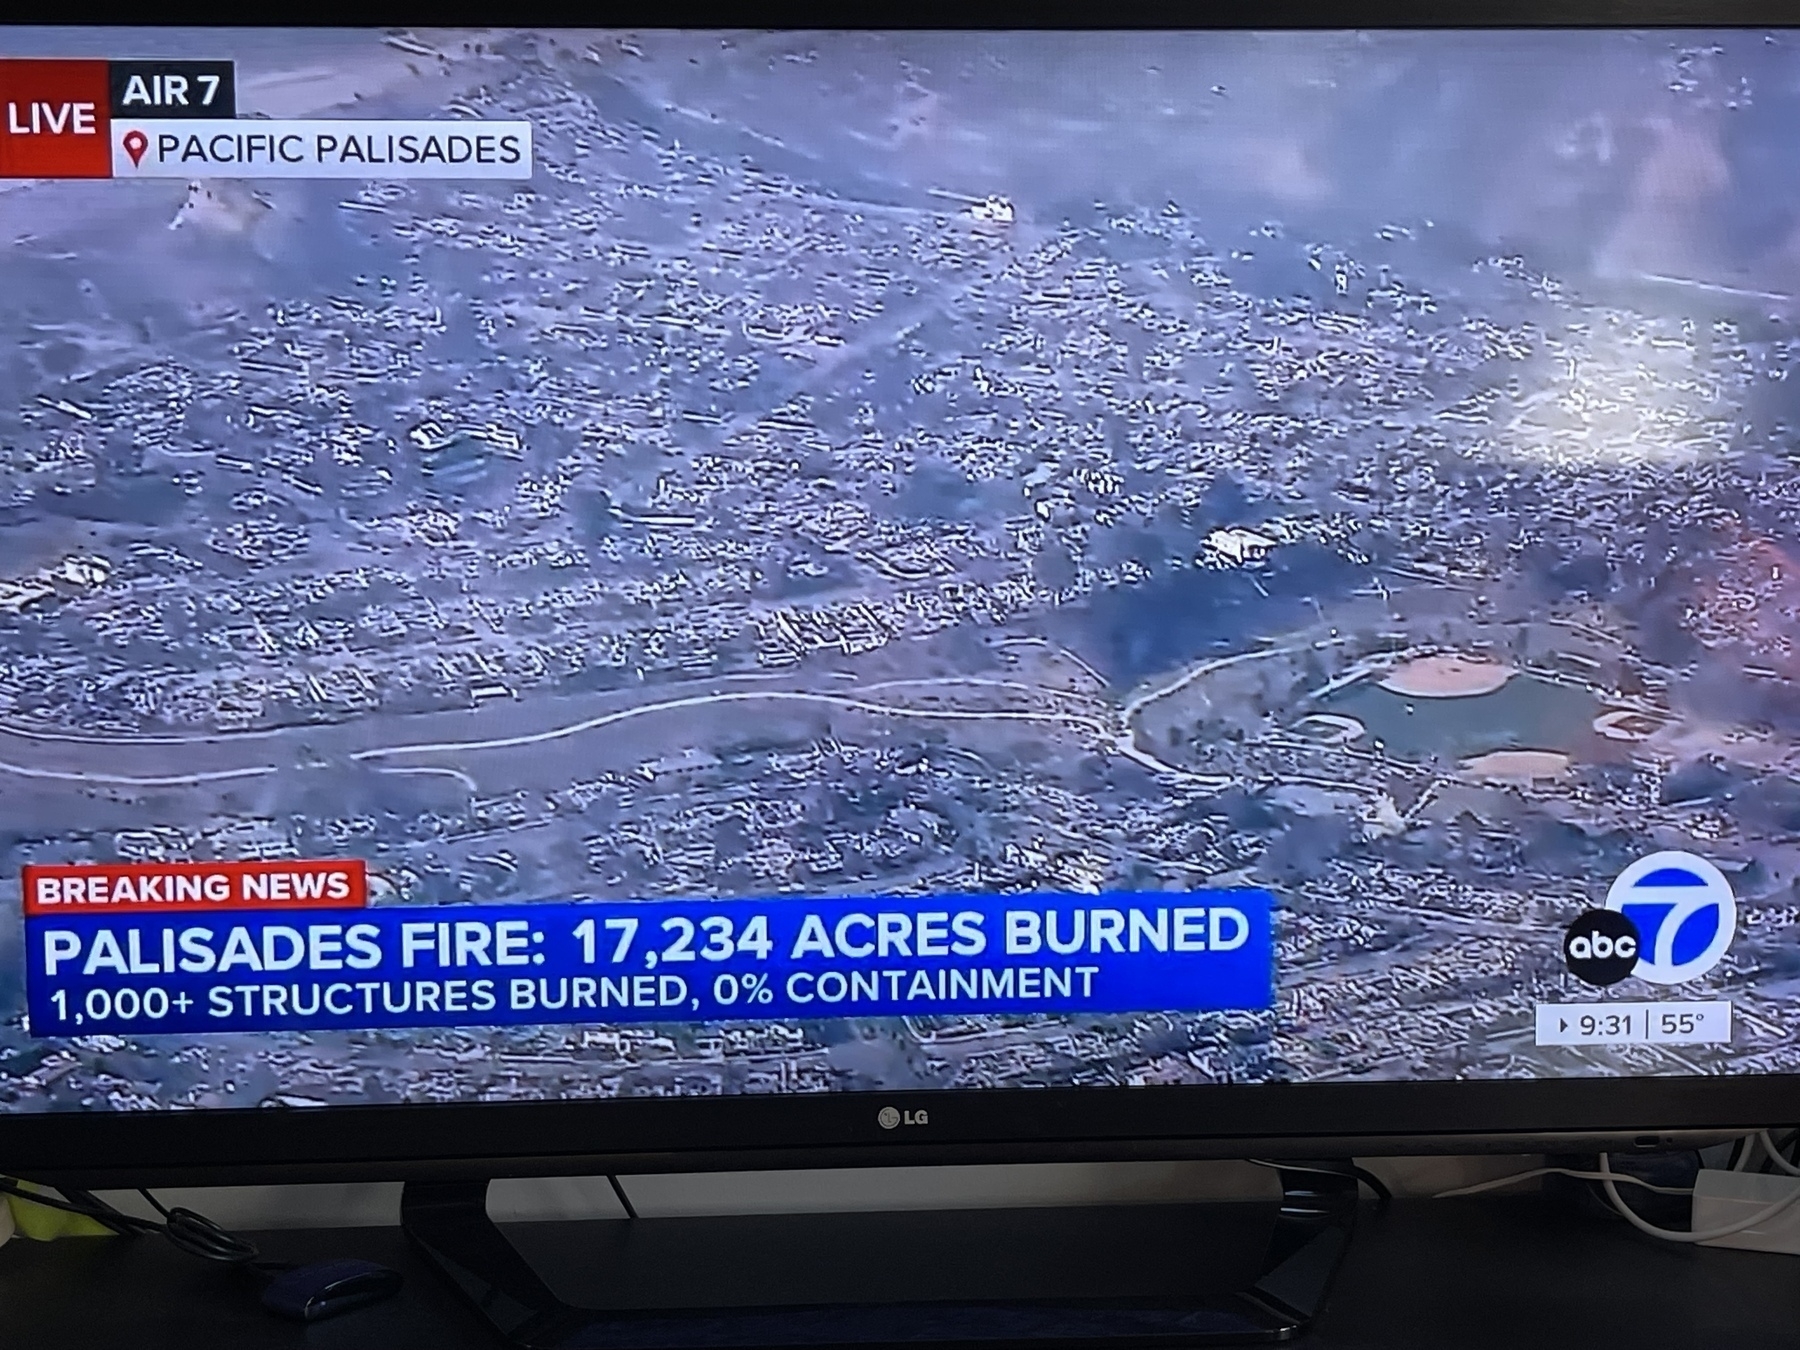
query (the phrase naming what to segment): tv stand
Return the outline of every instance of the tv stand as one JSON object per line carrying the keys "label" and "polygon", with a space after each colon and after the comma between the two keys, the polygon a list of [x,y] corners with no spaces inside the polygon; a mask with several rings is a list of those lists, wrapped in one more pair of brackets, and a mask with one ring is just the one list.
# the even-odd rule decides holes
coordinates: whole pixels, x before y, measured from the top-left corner
{"label": "tv stand", "polygon": [[1356,1180],[1327,1162],[1280,1169],[1281,1204],[1251,1202],[1068,1208],[590,1220],[572,1242],[569,1224],[530,1224],[503,1233],[486,1212],[487,1182],[408,1182],[402,1198],[402,1225],[414,1245],[505,1338],[528,1350],[730,1350],[735,1347],[979,1346],[994,1350],[1040,1345],[1177,1346],[1280,1341],[1300,1333],[1318,1313],[1347,1246],[1357,1207]]}

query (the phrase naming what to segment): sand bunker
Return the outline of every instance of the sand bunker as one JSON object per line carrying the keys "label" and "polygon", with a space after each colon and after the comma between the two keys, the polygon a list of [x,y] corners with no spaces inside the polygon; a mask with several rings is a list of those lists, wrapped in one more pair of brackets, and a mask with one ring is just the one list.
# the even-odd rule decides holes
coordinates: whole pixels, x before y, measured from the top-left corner
{"label": "sand bunker", "polygon": [[1624,709],[1615,709],[1605,712],[1593,721],[1593,730],[1602,736],[1612,740],[1632,742],[1646,740],[1664,725],[1663,719],[1636,710]]}
{"label": "sand bunker", "polygon": [[1295,725],[1295,731],[1322,745],[1342,745],[1354,742],[1366,733],[1366,726],[1356,718],[1330,713],[1314,713],[1301,718]]}
{"label": "sand bunker", "polygon": [[1436,655],[1405,662],[1391,669],[1379,682],[1380,687],[1392,693],[1415,698],[1449,698],[1470,697],[1492,693],[1503,687],[1516,672],[1512,667],[1496,661],[1452,655]]}
{"label": "sand bunker", "polygon": [[1472,776],[1489,782],[1526,782],[1557,777],[1564,773],[1570,765],[1570,757],[1560,752],[1539,750],[1503,750],[1489,753],[1466,761],[1463,767]]}

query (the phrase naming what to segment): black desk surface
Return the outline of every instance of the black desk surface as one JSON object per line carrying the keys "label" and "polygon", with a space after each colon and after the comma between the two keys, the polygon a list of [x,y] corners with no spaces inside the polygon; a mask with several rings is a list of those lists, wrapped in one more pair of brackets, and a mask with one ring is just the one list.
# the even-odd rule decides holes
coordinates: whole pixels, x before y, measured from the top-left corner
{"label": "black desk surface", "polygon": [[[1296,1350],[1686,1350],[1800,1349],[1800,1257],[1658,1244],[1609,1219],[1539,1197],[1453,1201],[1401,1201],[1385,1216],[1366,1209],[1327,1313]],[[180,1254],[159,1239],[82,1239],[43,1244],[17,1239],[0,1249],[0,1344],[11,1350],[191,1350],[216,1347],[281,1350],[491,1350],[500,1343],[417,1258],[396,1228],[275,1232],[258,1237],[270,1259],[309,1260],[341,1255],[365,1256],[405,1271],[407,1287],[390,1302],[305,1328],[265,1315],[241,1276]],[[578,1225],[557,1225],[578,1242]]]}

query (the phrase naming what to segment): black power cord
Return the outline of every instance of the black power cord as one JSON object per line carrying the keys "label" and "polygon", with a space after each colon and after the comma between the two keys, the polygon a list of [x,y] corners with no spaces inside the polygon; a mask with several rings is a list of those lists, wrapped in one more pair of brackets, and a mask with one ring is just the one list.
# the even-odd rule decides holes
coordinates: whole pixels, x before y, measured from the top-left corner
{"label": "black power cord", "polygon": [[259,1262],[260,1250],[251,1242],[223,1228],[210,1218],[183,1207],[167,1208],[147,1189],[139,1188],[139,1193],[163,1218],[162,1234],[172,1245],[193,1256],[234,1265],[253,1265],[260,1269],[271,1269],[271,1264]]}
{"label": "black power cord", "polygon": [[1800,1143],[1800,1130],[1796,1130],[1789,1133],[1785,1140],[1776,1141],[1771,1134],[1771,1140],[1775,1145],[1775,1154],[1784,1161],[1791,1166],[1800,1164],[1800,1159],[1793,1156],[1796,1152],[1795,1144]]}
{"label": "black power cord", "polygon": [[260,1250],[251,1242],[227,1230],[209,1218],[185,1207],[166,1207],[150,1191],[139,1188],[139,1193],[159,1213],[160,1221],[125,1213],[88,1191],[72,1188],[59,1188],[60,1196],[29,1189],[10,1179],[0,1178],[0,1194],[15,1195],[29,1202],[92,1219],[124,1236],[159,1234],[179,1250],[198,1258],[270,1273],[293,1268],[288,1264],[259,1261]]}
{"label": "black power cord", "polygon": [[616,1174],[608,1174],[607,1178],[617,1198],[621,1204],[628,1218],[634,1220],[640,1217],[638,1212]]}

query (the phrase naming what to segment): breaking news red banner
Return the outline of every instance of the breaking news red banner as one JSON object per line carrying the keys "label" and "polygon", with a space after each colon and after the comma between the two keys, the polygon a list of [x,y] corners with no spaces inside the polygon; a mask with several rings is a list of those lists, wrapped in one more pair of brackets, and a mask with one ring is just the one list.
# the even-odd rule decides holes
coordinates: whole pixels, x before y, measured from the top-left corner
{"label": "breaking news red banner", "polygon": [[283,909],[326,909],[361,908],[367,905],[367,873],[362,860],[282,860],[264,861],[177,862],[26,865],[23,870],[24,911],[28,918],[100,911]]}

